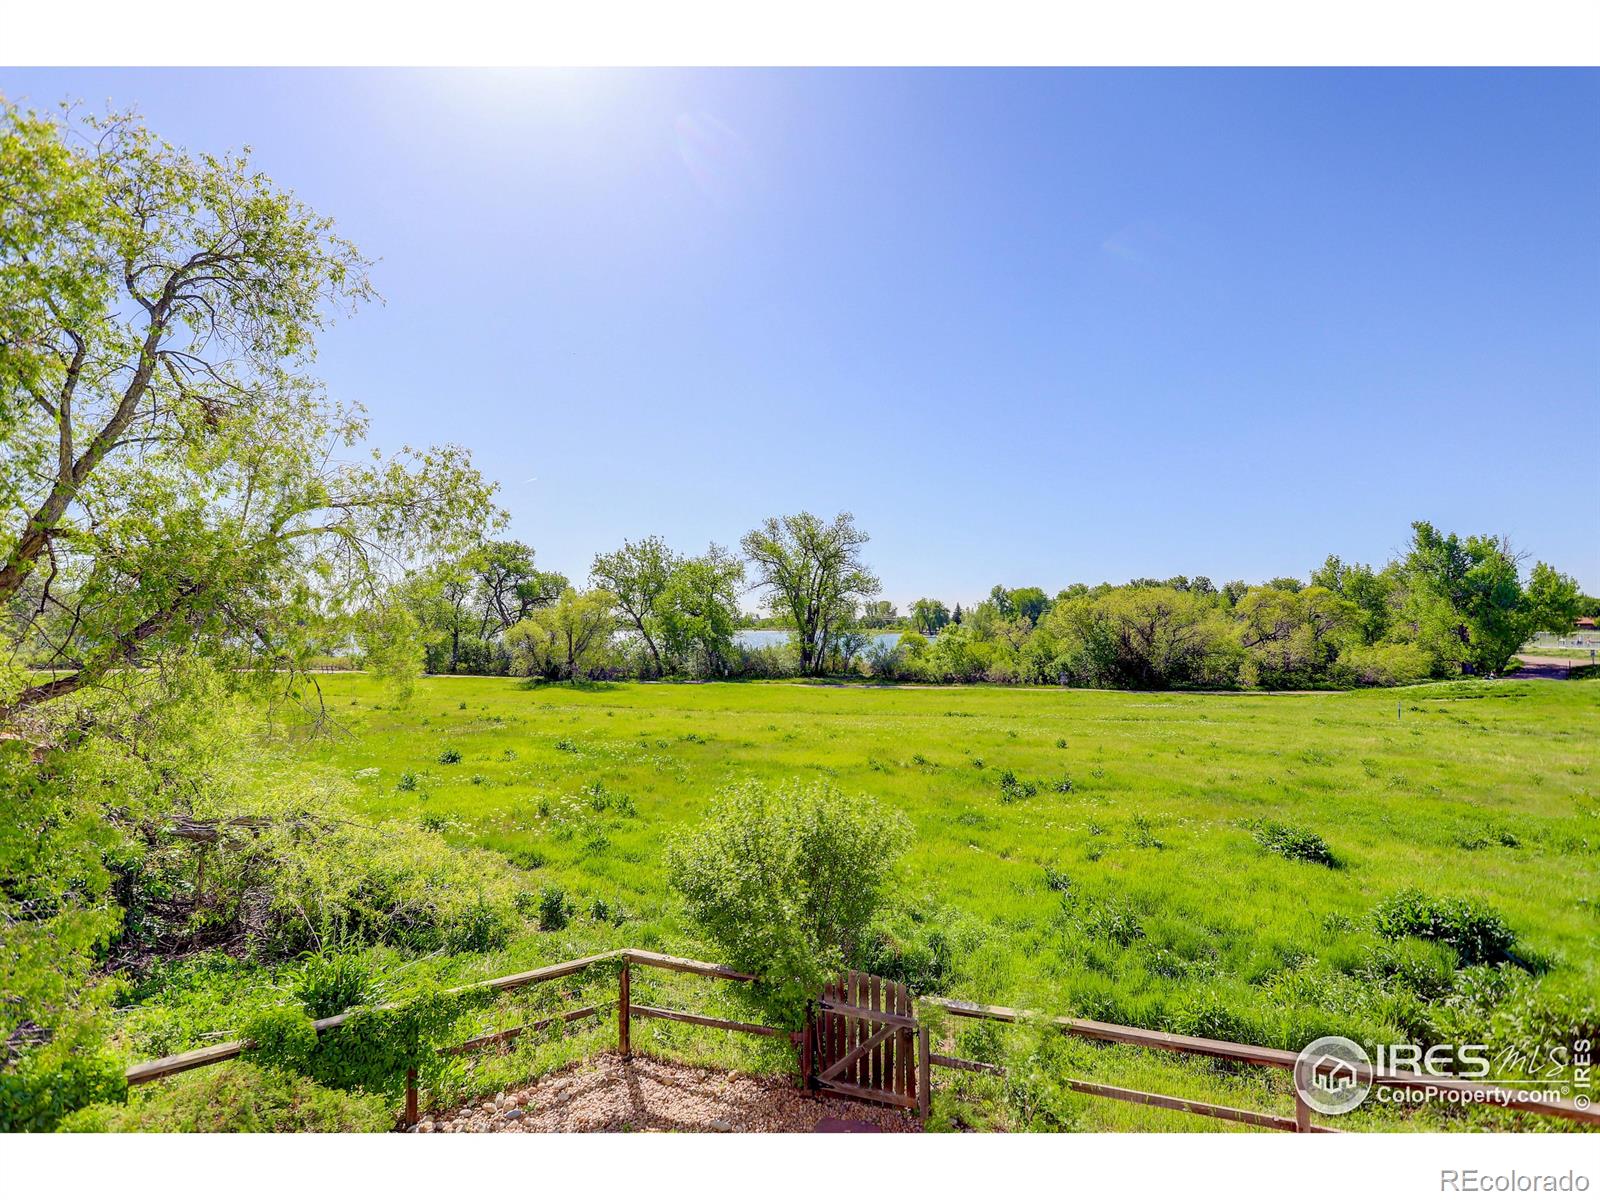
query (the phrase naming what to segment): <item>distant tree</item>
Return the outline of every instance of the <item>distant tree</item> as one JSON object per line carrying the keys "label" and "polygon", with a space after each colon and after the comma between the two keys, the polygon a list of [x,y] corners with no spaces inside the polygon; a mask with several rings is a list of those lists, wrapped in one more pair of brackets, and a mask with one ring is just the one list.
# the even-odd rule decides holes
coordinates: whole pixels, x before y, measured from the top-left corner
{"label": "distant tree", "polygon": [[1574,579],[1557,571],[1543,562],[1538,562],[1532,569],[1526,589],[1526,599],[1530,610],[1527,623],[1531,632],[1546,631],[1559,634],[1569,632],[1581,612],[1583,598]]}
{"label": "distant tree", "polygon": [[1305,585],[1303,581],[1296,577],[1275,577],[1267,582],[1264,586],[1279,591],[1292,593],[1300,591]]}
{"label": "distant tree", "polygon": [[481,608],[478,637],[486,639],[509,628],[527,616],[533,609],[553,603],[570,583],[562,574],[536,570],[534,549],[520,541],[491,541],[474,552],[471,564],[476,575],[477,597]]}
{"label": "distant tree", "polygon": [[1025,587],[1012,590],[1009,595],[1014,616],[1024,618],[1035,625],[1051,605],[1051,600],[1040,587]]}
{"label": "distant tree", "polygon": [[1310,586],[1323,588],[1354,605],[1348,625],[1351,635],[1361,645],[1374,645],[1386,636],[1393,618],[1392,607],[1394,586],[1392,577],[1374,572],[1369,566],[1354,563],[1346,564],[1336,555],[1329,555],[1321,567],[1311,573]]}
{"label": "distant tree", "polygon": [[893,623],[897,618],[897,608],[892,602],[884,600],[866,602],[862,611],[862,625],[871,628],[883,628]]}
{"label": "distant tree", "polygon": [[880,589],[879,581],[864,564],[860,550],[870,539],[855,526],[850,513],[842,513],[828,523],[807,512],[767,519],[762,526],[746,534],[740,544],[753,566],[757,586],[765,588],[770,609],[793,620],[801,675],[821,672],[835,636],[853,622],[857,605],[871,598]]}
{"label": "distant tree", "polygon": [[720,547],[712,544],[705,556],[675,562],[666,586],[657,599],[657,620],[666,657],[676,669],[688,668],[709,675],[726,674],[732,660],[738,617],[739,588],[744,576],[743,564]]}
{"label": "distant tree", "polygon": [[1356,607],[1325,587],[1315,586],[1294,590],[1269,587],[1251,588],[1234,609],[1241,645],[1247,653],[1244,683],[1276,688],[1307,686],[1324,678],[1338,651],[1337,633],[1352,620]]}
{"label": "distant tree", "polygon": [[1015,608],[1010,591],[1003,586],[997,584],[991,590],[987,603],[992,606],[993,611],[1001,618],[1008,619],[1016,615]]}
{"label": "distant tree", "polygon": [[478,623],[475,602],[477,582],[471,553],[446,560],[413,574],[395,587],[391,596],[410,610],[424,634],[426,664],[429,671],[455,674],[461,663],[463,637],[470,638]]}
{"label": "distant tree", "polygon": [[925,634],[931,635],[935,634],[946,625],[950,623],[951,617],[949,611],[943,603],[937,600],[922,598],[913,603],[910,614],[913,628]]}
{"label": "distant tree", "polygon": [[1230,682],[1239,647],[1228,619],[1204,599],[1169,588],[1130,585],[1057,603],[1045,618],[1044,627],[1057,642],[1057,671],[1073,680],[1103,686],[1162,688],[1175,684]]}
{"label": "distant tree", "polygon": [[657,675],[663,674],[663,664],[656,637],[659,599],[667,587],[678,559],[662,539],[652,535],[637,542],[626,541],[622,548],[609,554],[597,555],[591,568],[591,582],[614,595],[617,606],[645,642]]}
{"label": "distant tree", "polygon": [[616,597],[601,588],[580,593],[569,586],[552,605],[535,611],[507,631],[506,640],[512,652],[515,668],[519,673],[575,680],[589,676],[611,656],[610,639],[616,627],[613,611],[616,606]]}
{"label": "distant tree", "polygon": [[952,617],[952,623],[958,625],[962,624],[963,618],[963,612],[959,601],[955,607]]}
{"label": "distant tree", "polygon": [[1249,590],[1249,585],[1241,580],[1234,580],[1224,584],[1219,593],[1227,607],[1232,608]]}
{"label": "distant tree", "polygon": [[1396,571],[1403,590],[1402,624],[1411,632],[1407,639],[1426,645],[1438,659],[1455,660],[1463,669],[1488,674],[1502,670],[1541,620],[1556,619],[1576,606],[1576,585],[1543,563],[1537,564],[1530,581],[1538,596],[1523,591],[1517,557],[1506,539],[1497,537],[1444,535],[1428,522],[1415,522],[1411,546]]}

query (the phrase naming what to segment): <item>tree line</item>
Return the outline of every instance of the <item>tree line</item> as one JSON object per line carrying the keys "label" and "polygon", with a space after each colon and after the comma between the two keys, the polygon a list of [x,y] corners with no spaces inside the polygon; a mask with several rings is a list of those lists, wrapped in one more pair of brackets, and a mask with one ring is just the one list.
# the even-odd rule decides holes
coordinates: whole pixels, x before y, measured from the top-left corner
{"label": "tree line", "polygon": [[[1039,586],[995,587],[984,601],[967,609],[922,597],[903,618],[876,595],[881,585],[862,558],[868,538],[847,512],[827,522],[807,512],[767,519],[741,539],[742,558],[714,545],[702,556],[681,556],[653,535],[595,557],[585,590],[535,568],[533,550],[517,542],[495,542],[408,582],[397,591],[416,620],[429,671],[519,674],[549,679],[707,677],[859,674],[886,680],[1047,684],[1130,688],[1371,686],[1502,672],[1533,632],[1570,629],[1575,616],[1596,607],[1571,578],[1540,561],[1526,572],[1506,538],[1449,534],[1418,521],[1404,553],[1379,569],[1331,555],[1305,578],[1279,577],[1254,586],[1238,579],[1218,586],[1205,576],[1070,585],[1052,595]],[[758,595],[772,627],[788,630],[787,644],[772,650],[739,644],[741,596]],[[885,626],[903,630],[896,641],[870,637]]]}

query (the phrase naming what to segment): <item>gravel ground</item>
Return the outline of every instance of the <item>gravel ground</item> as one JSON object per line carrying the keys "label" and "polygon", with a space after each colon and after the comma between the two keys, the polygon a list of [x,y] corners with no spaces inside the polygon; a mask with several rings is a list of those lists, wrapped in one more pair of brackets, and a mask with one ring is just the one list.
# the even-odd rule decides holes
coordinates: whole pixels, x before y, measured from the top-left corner
{"label": "gravel ground", "polygon": [[901,1110],[831,1097],[811,1097],[782,1078],[764,1078],[637,1057],[625,1062],[615,1054],[603,1054],[520,1088],[480,1099],[458,1109],[428,1114],[415,1126],[414,1132],[609,1132],[632,1131],[745,1132],[810,1132],[823,1118],[870,1123],[887,1132],[914,1132],[918,1127],[915,1117]]}

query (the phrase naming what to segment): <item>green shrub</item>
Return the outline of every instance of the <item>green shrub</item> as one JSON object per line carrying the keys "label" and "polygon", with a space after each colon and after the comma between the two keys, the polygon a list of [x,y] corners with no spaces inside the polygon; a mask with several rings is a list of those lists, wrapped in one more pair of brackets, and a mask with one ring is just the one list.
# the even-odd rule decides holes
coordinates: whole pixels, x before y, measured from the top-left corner
{"label": "green shrub", "polygon": [[999,783],[1001,803],[1008,804],[1032,797],[1037,794],[1037,786],[1033,782],[1019,779],[1012,770],[1006,769],[1001,774]]}
{"label": "green shrub", "polygon": [[1098,900],[1085,911],[1082,921],[1084,931],[1092,937],[1103,938],[1125,947],[1145,937],[1145,931],[1137,913],[1127,901],[1117,897]]}
{"label": "green shrub", "polygon": [[373,974],[364,961],[356,955],[333,950],[330,954],[308,954],[296,965],[290,977],[290,990],[315,1021],[365,1003]]}
{"label": "green shrub", "polygon": [[379,823],[331,821],[323,815],[295,815],[263,832],[254,843],[241,885],[262,889],[269,897],[268,929],[257,937],[263,952],[288,956],[318,945],[385,944],[411,951],[495,948],[508,936],[520,880],[503,856],[486,850],[452,847],[440,834],[405,820]]}
{"label": "green shrub", "polygon": [[1430,677],[1433,669],[1433,659],[1426,650],[1414,644],[1382,644],[1370,646],[1357,646],[1346,648],[1332,665],[1330,673],[1334,681],[1344,686],[1397,686],[1420,682]]}
{"label": "green shrub", "polygon": [[1304,827],[1270,822],[1256,822],[1252,829],[1253,838],[1265,849],[1290,860],[1310,862],[1332,867],[1337,865],[1333,854],[1321,836]]}
{"label": "green shrub", "polygon": [[1373,964],[1376,974],[1399,983],[1412,993],[1425,1000],[1437,1000],[1452,993],[1460,960],[1455,950],[1443,942],[1411,937],[1403,937],[1381,946]]}
{"label": "green shrub", "polygon": [[443,765],[453,765],[462,762],[462,756],[458,749],[451,747],[446,747],[439,755],[437,761]]}
{"label": "green shrub", "polygon": [[292,1074],[305,1074],[324,1085],[347,1091],[358,1090],[393,1097],[403,1094],[407,1072],[413,1068],[423,1077],[436,1078],[444,1066],[435,1048],[445,1044],[458,1018],[488,1002],[488,993],[481,989],[452,992],[426,980],[383,1005],[354,1010],[344,1022],[318,1036],[309,1018],[296,1010],[282,1007],[259,1014],[244,1025],[242,1035],[254,1044],[243,1055],[248,1061]]}
{"label": "green shrub", "polygon": [[717,797],[702,824],[670,845],[668,860],[671,883],[684,899],[692,922],[716,944],[730,964],[762,977],[762,998],[782,1020],[793,1021],[826,981],[859,958],[895,862],[910,838],[908,822],[868,798],[847,796],[828,783],[769,786],[751,781],[731,787]]}
{"label": "green shrub", "polygon": [[261,1133],[317,1132],[383,1132],[394,1128],[396,1118],[388,1102],[381,1096],[333,1090],[304,1077],[243,1062],[228,1062],[135,1090],[125,1105],[99,1104],[71,1115],[58,1126],[64,1132],[228,1132]]}
{"label": "green shrub", "polygon": [[1491,908],[1469,899],[1440,899],[1429,897],[1415,889],[1404,889],[1380,903],[1373,913],[1374,926],[1379,934],[1391,940],[1409,936],[1440,942],[1451,947],[1466,965],[1493,964],[1508,960],[1516,940],[1515,935],[1503,918]]}
{"label": "green shrub", "polygon": [[120,1101],[127,1093],[122,1062],[104,1053],[74,1051],[48,1045],[21,1053],[0,1071],[0,1133],[50,1131],[73,1111],[94,1104]]}
{"label": "green shrub", "polygon": [[318,1034],[311,1017],[301,1009],[284,1006],[259,1013],[246,1022],[241,1031],[243,1038],[254,1044],[243,1053],[246,1059],[263,1063],[292,1074],[303,1074],[307,1072],[317,1047]]}
{"label": "green shrub", "polygon": [[1083,1102],[1067,1083],[1072,1073],[1067,1058],[1065,1040],[1053,1030],[1032,1031],[1026,1051],[1004,1057],[1005,1074],[1002,1087],[1009,1118],[1009,1128],[1020,1131],[1043,1132],[1071,1132],[1083,1128]]}
{"label": "green shrub", "polygon": [[566,927],[569,910],[564,891],[560,887],[546,886],[540,892],[538,906],[538,921],[540,929],[546,931],[557,931]]}
{"label": "green shrub", "polygon": [[942,992],[954,979],[954,931],[970,919],[958,910],[942,905],[933,905],[925,909],[918,908],[893,910],[880,916],[875,922],[862,954],[861,966],[869,972],[905,983],[916,995]]}

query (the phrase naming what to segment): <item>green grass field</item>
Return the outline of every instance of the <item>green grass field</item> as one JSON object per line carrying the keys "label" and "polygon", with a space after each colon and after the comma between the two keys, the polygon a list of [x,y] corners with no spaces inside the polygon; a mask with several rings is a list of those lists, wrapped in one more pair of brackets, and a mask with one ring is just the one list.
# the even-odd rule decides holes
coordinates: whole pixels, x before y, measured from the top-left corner
{"label": "green grass field", "polygon": [[[315,737],[292,732],[274,757],[347,780],[355,808],[370,817],[422,821],[456,843],[496,850],[527,872],[531,887],[561,886],[578,914],[560,933],[526,932],[501,952],[461,956],[449,973],[471,980],[628,943],[713,958],[685,924],[665,881],[663,847],[731,780],[825,777],[905,813],[915,827],[882,973],[935,973],[944,995],[1297,1049],[1322,1032],[1393,1041],[1418,1036],[1450,997],[1455,957],[1437,943],[1383,941],[1370,926],[1374,906],[1405,887],[1487,903],[1508,921],[1541,988],[1589,1004],[1600,991],[1596,867],[1600,833],[1600,683],[1463,683],[1387,691],[1270,696],[1000,689],[812,686],[794,683],[545,685],[489,678],[427,678],[404,708],[361,674],[317,678],[334,729]],[[1079,1078],[1292,1113],[1284,1075],[1195,1062],[1156,1053],[1073,1044],[1068,1053]],[[783,1050],[727,1034],[651,1022],[636,1034],[636,1047],[732,1065],[778,1067]],[[615,1037],[603,1025],[566,1043],[528,1047],[504,1062],[480,1064],[479,1087],[563,1060]],[[1096,1100],[1083,1105],[1090,1128],[1217,1129],[1215,1121]],[[1284,859],[1251,834],[1260,820],[1300,825],[1325,839],[1337,865]],[[668,978],[635,985],[681,1005],[738,1012],[736,986]],[[981,1109],[994,1083],[944,1072],[936,1087],[946,1119]],[[1368,1110],[1343,1119],[1345,1127],[1443,1124],[1452,1114]],[[993,1028],[965,1030],[957,1049],[981,1058]]]}
{"label": "green grass field", "polygon": [[[917,830],[901,885],[907,912],[895,932],[916,949],[938,930],[949,950],[946,995],[1288,1046],[1330,1030],[1377,1037],[1407,1024],[1392,995],[1343,983],[1379,978],[1445,977],[1435,947],[1383,944],[1368,928],[1373,906],[1404,887],[1487,902],[1517,931],[1519,951],[1565,994],[1600,995],[1595,878],[1600,835],[1600,686],[1525,681],[1304,696],[1151,694],[979,688],[874,688],[765,684],[547,686],[529,689],[512,680],[430,678],[402,711],[362,676],[330,676],[320,683],[341,732],[301,747],[301,758],[349,776],[365,811],[441,822],[452,839],[497,850],[565,890],[582,914],[598,899],[628,915],[622,928],[599,922],[573,930],[574,949],[642,940],[669,950],[707,952],[682,925],[664,880],[662,844],[730,780],[826,777],[905,812]],[[1260,846],[1249,826],[1260,819],[1303,826],[1325,838],[1337,866],[1283,859]]]}

